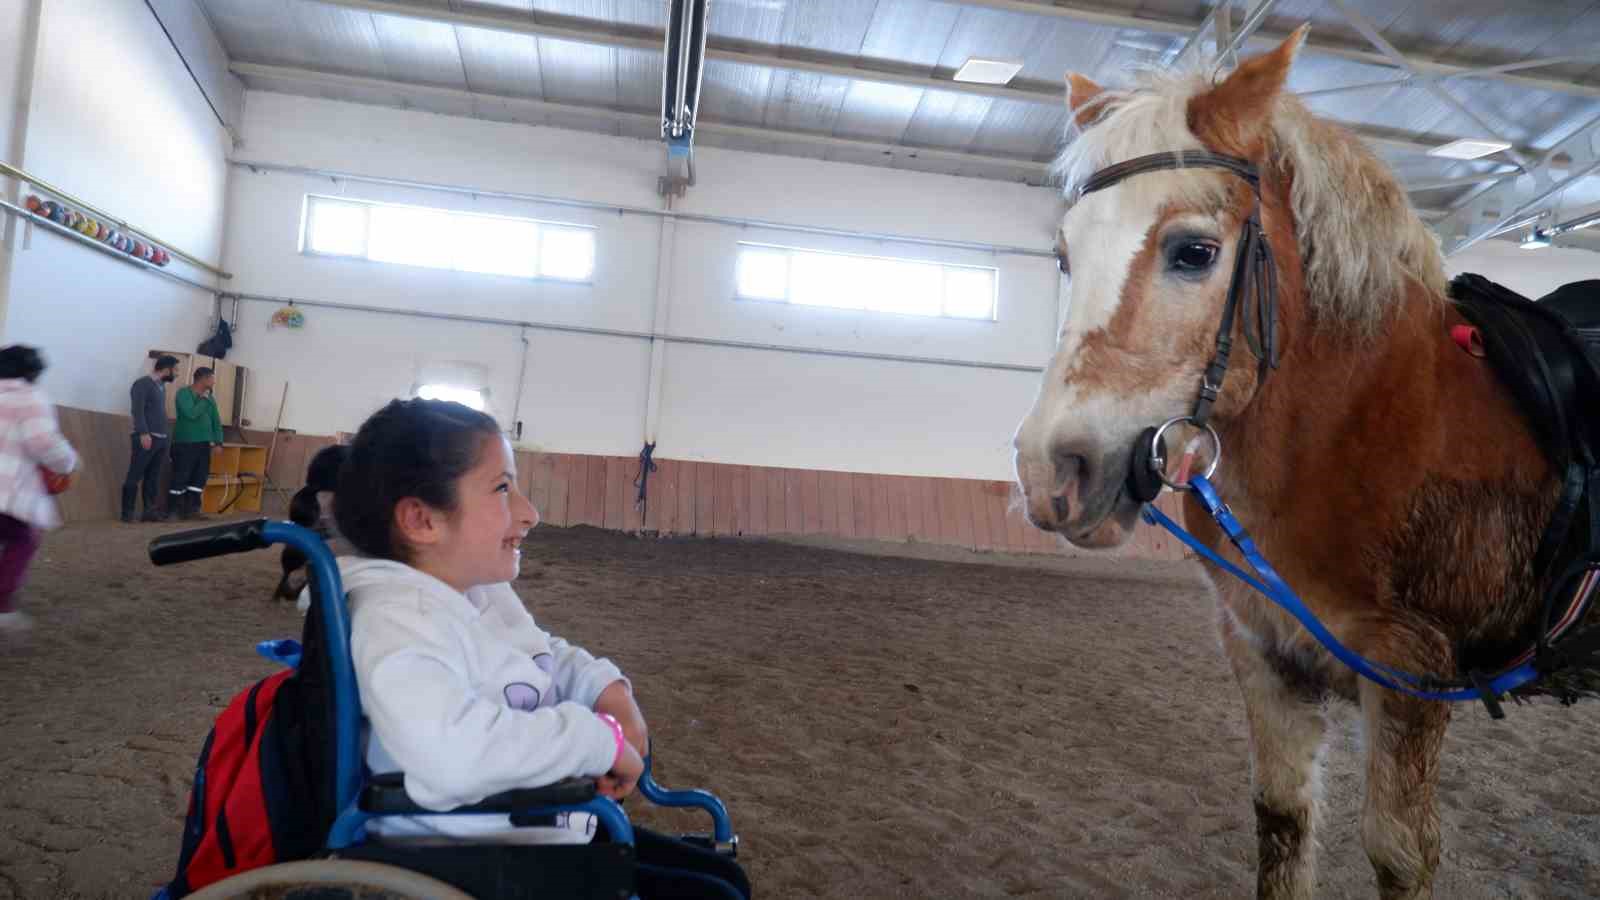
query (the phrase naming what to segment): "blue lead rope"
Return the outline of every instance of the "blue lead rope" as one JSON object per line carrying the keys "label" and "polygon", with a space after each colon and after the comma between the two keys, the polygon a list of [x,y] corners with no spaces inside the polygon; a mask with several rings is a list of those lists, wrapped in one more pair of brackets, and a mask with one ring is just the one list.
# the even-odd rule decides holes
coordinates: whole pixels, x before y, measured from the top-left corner
{"label": "blue lead rope", "polygon": [[1474,687],[1439,691],[1423,689],[1430,681],[1365,658],[1341,643],[1290,588],[1261,554],[1252,540],[1206,478],[1196,475],[1189,482],[1199,500],[1259,576],[1255,577],[1213,551],[1152,504],[1145,504],[1143,516],[1146,522],[1162,526],[1195,551],[1255,589],[1296,618],[1334,657],[1360,675],[1386,688],[1424,700],[1457,702],[1483,700],[1493,713],[1498,707],[1495,697],[1534,680],[1540,675],[1531,662],[1513,667]]}

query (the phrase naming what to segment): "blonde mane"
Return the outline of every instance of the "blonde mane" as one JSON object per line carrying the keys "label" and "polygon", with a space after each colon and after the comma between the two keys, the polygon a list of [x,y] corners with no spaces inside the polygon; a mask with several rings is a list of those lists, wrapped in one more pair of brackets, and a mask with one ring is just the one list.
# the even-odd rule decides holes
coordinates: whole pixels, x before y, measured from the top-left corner
{"label": "blonde mane", "polygon": [[[1431,302],[1441,302],[1447,285],[1438,240],[1416,214],[1391,171],[1353,134],[1312,114],[1294,95],[1283,93],[1274,107],[1265,165],[1281,176],[1292,175],[1291,203],[1310,305],[1319,322],[1371,335],[1406,302],[1410,280],[1424,286]],[[1094,121],[1080,130],[1070,115],[1066,145],[1052,169],[1069,197],[1093,172],[1109,164],[1150,153],[1203,147],[1187,125],[1189,99],[1213,86],[1212,74],[1192,72],[1143,72],[1132,89],[1102,91],[1086,109]],[[1181,178],[1182,200],[1207,206],[1222,201],[1227,186],[1223,178]]]}

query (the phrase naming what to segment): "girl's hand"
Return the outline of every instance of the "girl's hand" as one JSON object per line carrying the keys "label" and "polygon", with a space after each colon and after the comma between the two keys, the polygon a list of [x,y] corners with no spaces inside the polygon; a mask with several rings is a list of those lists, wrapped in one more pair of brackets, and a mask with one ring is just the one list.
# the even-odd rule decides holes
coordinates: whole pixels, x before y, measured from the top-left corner
{"label": "girl's hand", "polygon": [[625,744],[611,771],[597,779],[599,793],[614,800],[620,801],[633,792],[643,772],[643,761],[638,753],[631,745]]}

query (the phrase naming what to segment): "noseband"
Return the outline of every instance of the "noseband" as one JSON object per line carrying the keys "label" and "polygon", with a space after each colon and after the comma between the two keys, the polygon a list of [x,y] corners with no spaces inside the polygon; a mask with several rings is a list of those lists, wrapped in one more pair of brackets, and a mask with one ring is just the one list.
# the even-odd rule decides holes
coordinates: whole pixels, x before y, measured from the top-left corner
{"label": "noseband", "polygon": [[1145,430],[1135,446],[1135,457],[1129,479],[1129,492],[1142,503],[1154,500],[1164,483],[1180,490],[1186,486],[1167,480],[1164,431],[1182,421],[1206,431],[1213,440],[1212,471],[1220,455],[1220,443],[1208,423],[1211,408],[1219,394],[1229,365],[1235,318],[1242,315],[1242,330],[1248,347],[1258,361],[1260,379],[1279,365],[1277,272],[1260,220],[1261,199],[1258,169],[1248,160],[1200,150],[1186,150],[1141,156],[1100,169],[1083,182],[1076,192],[1076,200],[1137,175],[1164,170],[1195,168],[1223,169],[1247,181],[1255,196],[1255,204],[1242,225],[1231,279],[1216,336],[1214,354],[1204,371],[1193,413]]}

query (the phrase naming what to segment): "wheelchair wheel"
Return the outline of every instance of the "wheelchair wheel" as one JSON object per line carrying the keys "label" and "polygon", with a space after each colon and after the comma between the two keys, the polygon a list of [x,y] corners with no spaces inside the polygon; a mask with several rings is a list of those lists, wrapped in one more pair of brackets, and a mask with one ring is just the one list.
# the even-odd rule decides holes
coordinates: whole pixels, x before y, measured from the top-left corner
{"label": "wheelchair wheel", "polygon": [[190,895],[193,900],[474,900],[470,896],[438,880],[395,866],[361,861],[330,859],[301,861],[259,868],[211,885]]}

